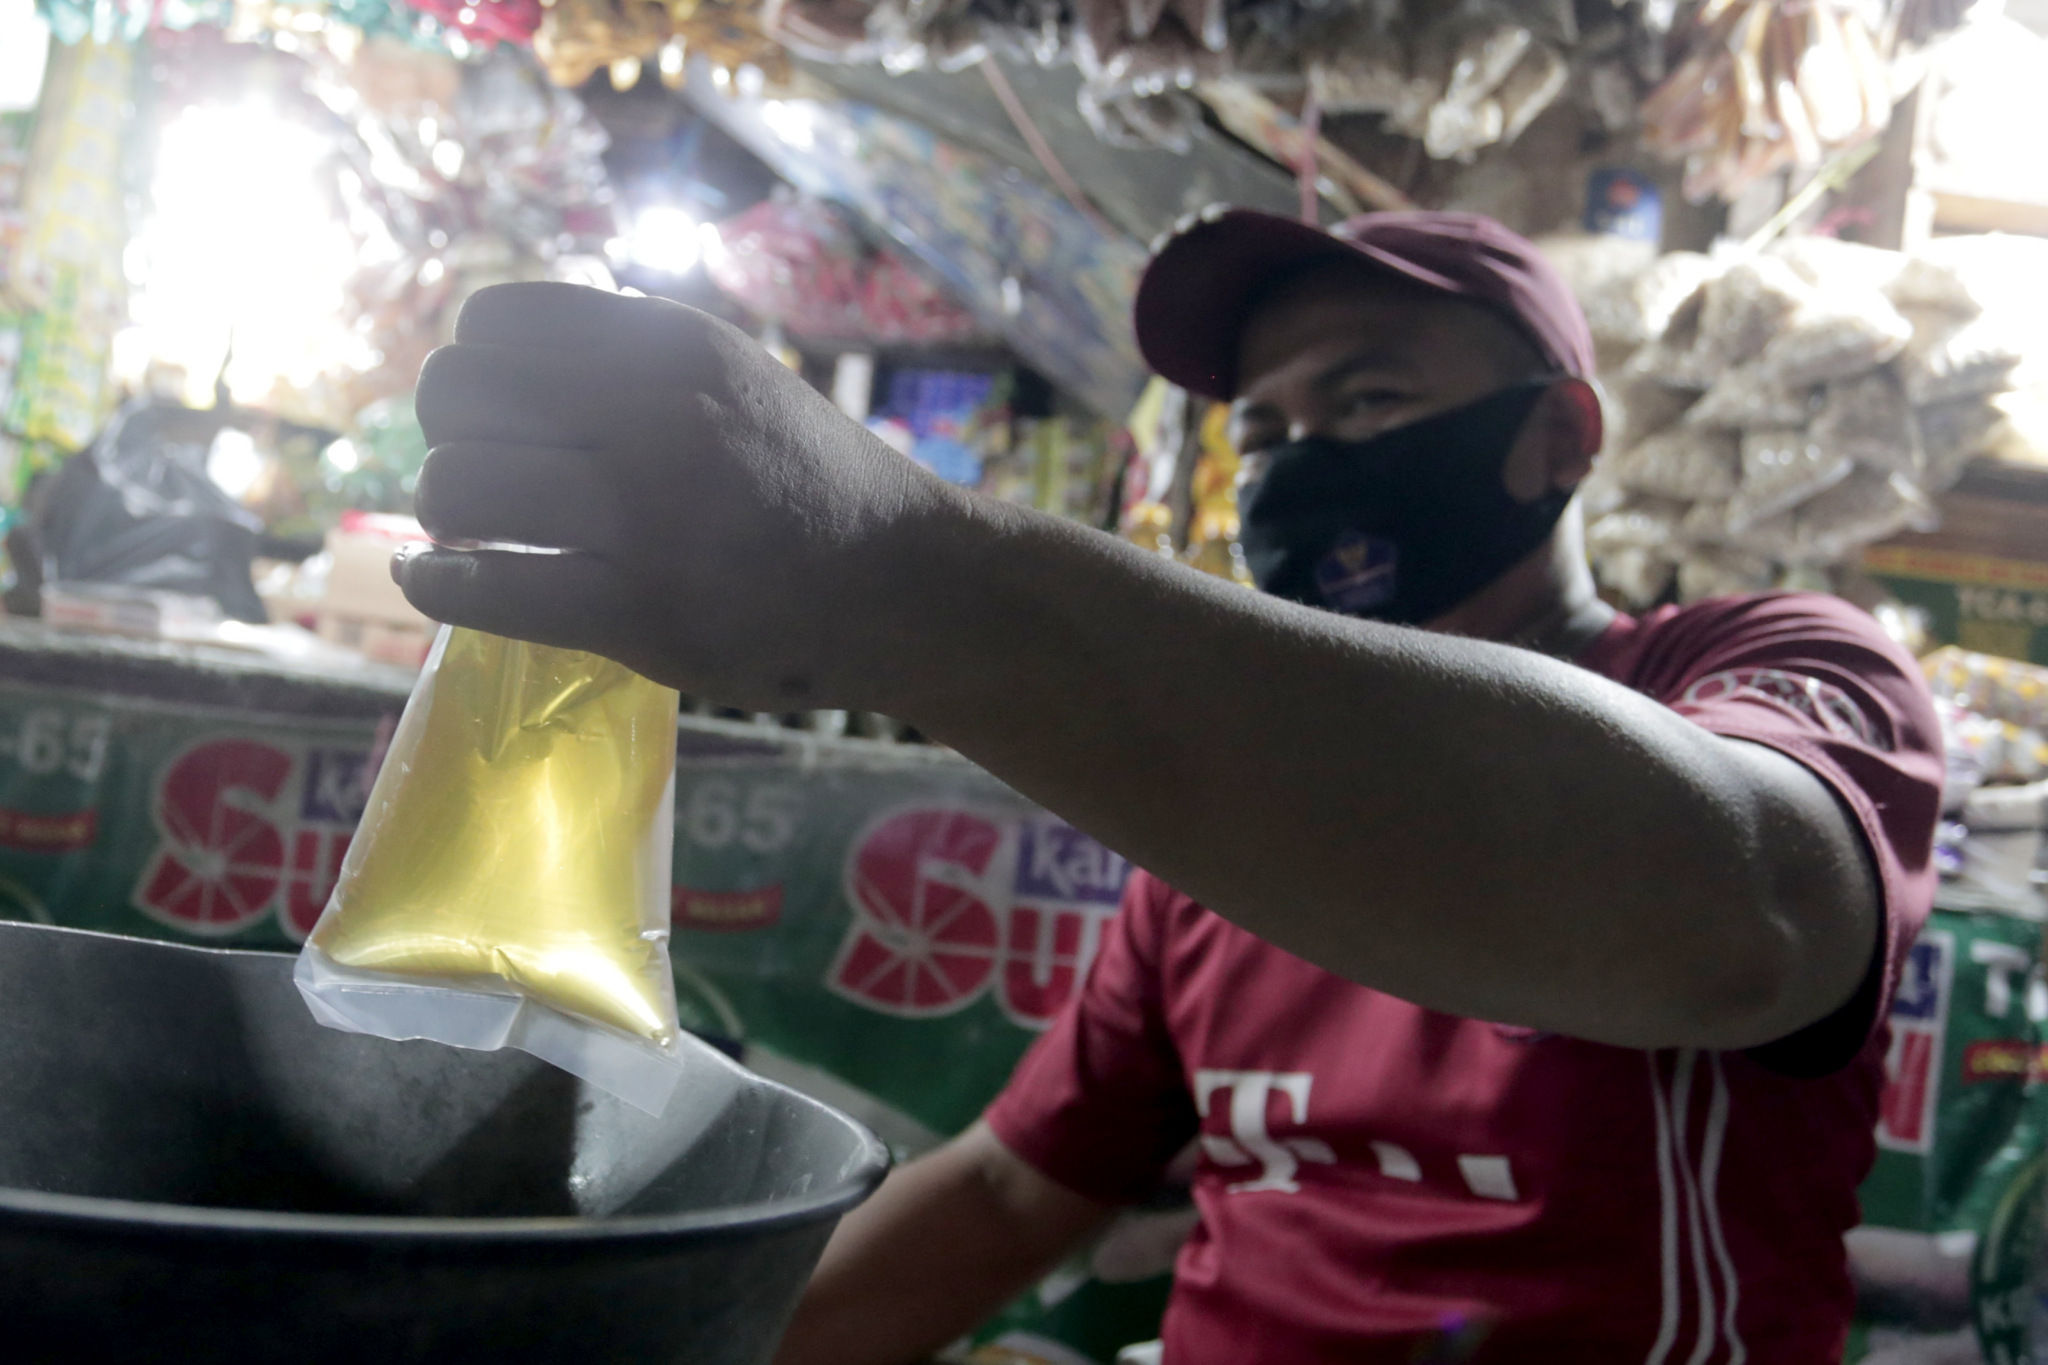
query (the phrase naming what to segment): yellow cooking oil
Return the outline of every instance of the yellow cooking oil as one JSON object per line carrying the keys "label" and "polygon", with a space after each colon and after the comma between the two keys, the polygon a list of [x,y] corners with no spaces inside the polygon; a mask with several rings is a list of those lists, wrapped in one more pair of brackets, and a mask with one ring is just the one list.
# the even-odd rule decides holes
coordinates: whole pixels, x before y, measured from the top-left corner
{"label": "yellow cooking oil", "polygon": [[658,821],[669,818],[678,694],[599,656],[451,629],[429,685],[409,706],[373,788],[330,906],[311,940],[337,964],[376,972],[482,983],[495,978],[552,1007],[666,1047],[674,1030],[664,932],[670,867],[650,850]]}

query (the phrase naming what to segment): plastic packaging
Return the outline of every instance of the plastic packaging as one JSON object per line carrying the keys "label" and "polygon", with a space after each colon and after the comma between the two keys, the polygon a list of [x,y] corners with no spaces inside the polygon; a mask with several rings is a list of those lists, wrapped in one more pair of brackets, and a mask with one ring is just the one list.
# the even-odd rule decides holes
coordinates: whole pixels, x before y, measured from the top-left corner
{"label": "plastic packaging", "polygon": [[1404,16],[1387,4],[1327,8],[1342,15],[1310,49],[1306,66],[1310,90],[1325,112],[1381,114],[1391,132],[1419,139],[1431,158],[1469,161],[1488,146],[1512,142],[1563,93],[1572,73],[1568,58],[1508,7],[1474,5],[1438,7],[1410,6]]}
{"label": "plastic packaging", "polygon": [[1635,491],[1686,501],[1725,499],[1736,491],[1738,479],[1738,444],[1733,434],[1681,426],[1656,433],[1614,458],[1612,471],[1622,484]]}
{"label": "plastic packaging", "polygon": [[1925,456],[1918,426],[1895,375],[1880,369],[1862,377],[1830,383],[1809,432],[1821,448],[1839,451],[1865,467],[1918,480],[1924,470]]}
{"label": "plastic packaging", "polygon": [[2048,667],[1947,646],[1925,656],[1920,662],[1932,693],[1937,699],[1952,702],[1980,716],[2010,724],[2048,730]]}
{"label": "plastic packaging", "polygon": [[1788,236],[1771,245],[1769,253],[1789,265],[1806,282],[1817,287],[1861,293],[1870,292],[1888,296],[1910,264],[1910,259],[1894,251],[1850,242],[1827,236]]}
{"label": "plastic packaging", "polygon": [[1928,467],[1927,486],[1938,490],[1950,485],[1970,459],[1985,450],[2005,422],[2004,414],[1990,402],[1988,396],[1979,394],[1916,406],[1915,419]]}
{"label": "plastic packaging", "polygon": [[329,901],[298,961],[297,980],[316,1018],[328,1026],[395,1039],[423,1038],[483,1050],[516,1046],[655,1114],[661,1112],[678,1078],[678,1026],[668,943],[677,694],[599,657],[444,627],[404,712]]}
{"label": "plastic packaging", "polygon": [[[1854,559],[1863,546],[1933,519],[1933,502],[1979,454],[2010,457],[2026,450],[2032,407],[2048,415],[2048,378],[2036,383],[2023,341],[2048,313],[2048,290],[2033,285],[2048,264],[2048,244],[1995,236],[1939,239],[1912,256],[1822,238],[1784,240],[1760,254],[1732,250],[1710,258],[1673,253],[1629,275],[1614,252],[1598,258],[1572,243],[1572,259],[1601,267],[1572,272],[1596,326],[1603,387],[1612,397],[1607,439],[1586,506],[1589,529],[1648,495],[1683,504],[1668,543],[1653,553],[1676,564],[1702,560],[1679,581],[1682,594],[1717,578],[1746,578],[1750,564],[1722,576],[1708,560],[1731,553],[1769,561],[1779,583]],[[1637,606],[1649,605],[1629,587],[1661,582],[1635,544],[1614,534],[1632,523],[1618,518],[1589,540],[1601,582]]]}
{"label": "plastic packaging", "polygon": [[1772,257],[1739,260],[1704,288],[1700,321],[1700,344],[1724,364],[1739,364],[1760,355],[1811,302],[1812,290],[1789,265]]}
{"label": "plastic packaging", "polygon": [[1634,496],[1620,506],[1592,521],[1587,530],[1588,545],[1596,557],[1628,549],[1648,549],[1667,550],[1671,547],[1686,509],[1684,502],[1654,497]]}
{"label": "plastic packaging", "polygon": [[1622,279],[1603,281],[1588,290],[1582,301],[1592,332],[1600,346],[1633,349],[1662,337],[1677,312],[1718,269],[1712,258],[1700,253],[1674,252],[1661,256],[1638,273]]}
{"label": "plastic packaging", "polygon": [[2004,390],[2023,356],[2006,327],[1991,317],[1960,319],[1950,315],[1922,315],[1916,319],[1915,334],[1898,358],[1900,380],[1908,397],[1916,406]]}
{"label": "plastic packaging", "polygon": [[1683,421],[1692,427],[1736,429],[1757,427],[1793,427],[1805,423],[1812,410],[1810,390],[1792,388],[1765,370],[1759,362],[1726,369],[1684,414]]}
{"label": "plastic packaging", "polygon": [[1968,830],[1956,883],[1965,890],[2017,904],[2029,904],[2034,898],[2032,875],[2042,849],[2044,828],[2048,828],[2048,784],[2037,782],[2026,785],[1982,787],[1965,799],[1961,820]]}
{"label": "plastic packaging", "polygon": [[1862,374],[1895,357],[1913,336],[1913,325],[1878,293],[1840,288],[1820,292],[1814,301],[1794,316],[1787,328],[1766,345],[1757,363],[1764,374],[1786,387],[1801,387]]}
{"label": "plastic packaging", "polygon": [[869,248],[839,212],[821,200],[807,199],[765,201],[717,225],[715,244],[704,252],[704,270],[715,285],[758,316],[775,320],[797,337],[831,340],[858,339],[870,344],[918,345],[965,342],[979,334],[976,319],[889,251]]}
{"label": "plastic packaging", "polygon": [[251,582],[251,563],[258,546],[261,520],[235,501],[206,472],[209,451],[222,426],[216,414],[141,399],[118,411],[89,449],[66,461],[36,504],[35,524],[54,580],[192,595],[216,603],[223,614],[241,622],[262,623],[268,618]]}
{"label": "plastic packaging", "polygon": [[1711,598],[1756,592],[1770,585],[1772,576],[1771,564],[1767,559],[1735,550],[1702,550],[1691,553],[1678,567],[1677,578],[1679,596],[1682,601],[1691,602]]}
{"label": "plastic packaging", "polygon": [[1736,532],[1785,512],[1842,481],[1854,467],[1853,461],[1839,452],[1824,450],[1802,428],[1757,430],[1744,433],[1741,442],[1741,486],[1729,508],[1729,526]]}
{"label": "plastic packaging", "polygon": [[1629,448],[1686,416],[1701,395],[1686,389],[1673,387],[1643,376],[1621,377],[1611,385],[1602,385],[1607,422],[1607,450],[1618,452]]}
{"label": "plastic packaging", "polygon": [[1932,505],[1906,476],[1860,465],[1837,483],[1802,503],[1797,510],[1798,558],[1818,565],[1846,561],[1861,547],[1913,526],[1930,529],[1935,516]]}

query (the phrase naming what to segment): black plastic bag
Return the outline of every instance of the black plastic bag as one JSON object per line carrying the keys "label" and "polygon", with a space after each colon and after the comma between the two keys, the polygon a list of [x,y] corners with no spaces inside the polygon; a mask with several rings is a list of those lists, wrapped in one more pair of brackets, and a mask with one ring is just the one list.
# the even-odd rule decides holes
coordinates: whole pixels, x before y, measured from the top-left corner
{"label": "black plastic bag", "polygon": [[262,529],[261,521],[213,482],[206,472],[208,454],[224,420],[216,413],[143,400],[121,408],[89,448],[66,461],[37,500],[35,521],[48,581],[104,583],[211,597],[232,620],[264,623],[268,616],[252,585],[251,568]]}

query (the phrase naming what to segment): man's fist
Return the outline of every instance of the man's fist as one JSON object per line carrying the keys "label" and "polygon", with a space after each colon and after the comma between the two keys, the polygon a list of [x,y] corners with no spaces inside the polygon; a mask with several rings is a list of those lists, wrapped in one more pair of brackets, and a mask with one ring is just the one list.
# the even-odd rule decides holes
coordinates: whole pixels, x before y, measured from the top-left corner
{"label": "man's fist", "polygon": [[[682,305],[562,284],[510,284],[480,291],[462,308],[455,343],[430,356],[420,378],[416,408],[431,450],[417,492],[418,516],[439,545],[396,561],[393,572],[411,601],[430,617],[499,634],[598,652],[692,694],[755,710],[866,704],[859,660],[870,652],[874,613],[897,589],[890,537],[920,510],[948,496],[942,485],[841,414],[740,330]],[[559,550],[557,555],[466,547],[491,542]]]}

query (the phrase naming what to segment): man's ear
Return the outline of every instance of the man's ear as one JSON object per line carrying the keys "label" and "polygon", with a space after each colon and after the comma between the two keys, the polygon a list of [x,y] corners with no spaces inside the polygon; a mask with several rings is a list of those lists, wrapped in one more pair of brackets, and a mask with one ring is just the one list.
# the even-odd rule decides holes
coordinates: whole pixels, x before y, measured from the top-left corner
{"label": "man's ear", "polygon": [[1578,378],[1564,378],[1553,382],[1540,399],[1519,434],[1504,473],[1509,493],[1521,501],[1534,502],[1550,491],[1574,488],[1588,473],[1604,439],[1604,423],[1599,396],[1591,384]]}
{"label": "man's ear", "polygon": [[1570,407],[1570,421],[1577,435],[1576,455],[1570,463],[1569,476],[1561,486],[1574,485],[1585,477],[1604,444],[1605,430],[1603,407],[1598,391],[1591,382],[1579,378],[1567,378],[1554,385],[1550,391],[1551,398]]}

